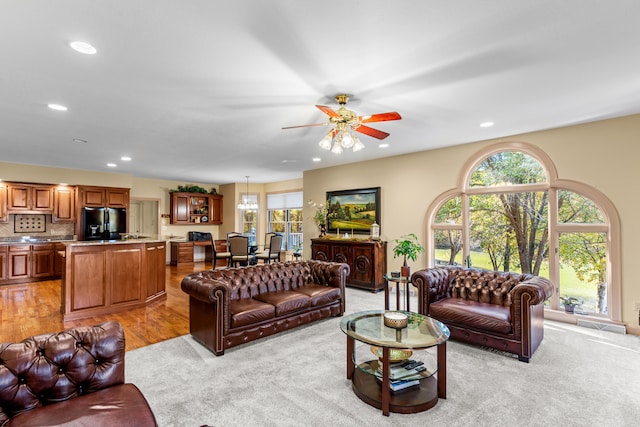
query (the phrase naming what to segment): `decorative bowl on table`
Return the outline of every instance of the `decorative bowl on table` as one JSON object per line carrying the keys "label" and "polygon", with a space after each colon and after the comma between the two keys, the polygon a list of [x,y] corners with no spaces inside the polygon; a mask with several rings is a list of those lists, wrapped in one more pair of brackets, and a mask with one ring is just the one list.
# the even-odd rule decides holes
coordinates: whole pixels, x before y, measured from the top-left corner
{"label": "decorative bowl on table", "polygon": [[[396,363],[401,362],[407,359],[412,356],[412,351],[407,349],[402,349],[391,348],[389,351],[389,355],[390,363]],[[375,355],[381,360],[383,356],[383,351],[382,347],[371,346],[371,352]]]}
{"label": "decorative bowl on table", "polygon": [[407,327],[408,321],[408,317],[406,314],[396,311],[386,311],[383,316],[384,325],[391,328],[400,329]]}

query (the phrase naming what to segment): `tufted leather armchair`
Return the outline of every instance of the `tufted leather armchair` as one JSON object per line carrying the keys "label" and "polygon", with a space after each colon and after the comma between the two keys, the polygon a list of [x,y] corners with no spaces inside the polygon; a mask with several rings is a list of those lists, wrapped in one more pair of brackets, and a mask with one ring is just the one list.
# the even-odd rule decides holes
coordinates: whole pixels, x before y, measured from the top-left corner
{"label": "tufted leather armchair", "polygon": [[51,426],[55,425],[112,426],[156,426],[155,417],[143,395],[134,384],[124,384],[124,369],[125,347],[124,333],[119,323],[112,321],[93,326],[84,326],[57,333],[34,336],[17,343],[0,343],[0,426]]}
{"label": "tufted leather armchair", "polygon": [[350,270],[347,264],[311,260],[280,263],[263,264],[246,267],[203,271],[188,275],[181,281],[181,289],[189,295],[190,332],[193,338],[217,355],[223,355],[225,349],[331,316],[341,316],[345,309],[345,282]]}
{"label": "tufted leather armchair", "polygon": [[547,279],[533,275],[479,270],[457,267],[439,267],[417,271],[411,277],[412,282],[419,290],[419,312],[430,316],[442,322],[449,327],[453,339],[481,345],[517,354],[520,360],[527,363],[543,339],[544,302],[553,295],[553,284]]}

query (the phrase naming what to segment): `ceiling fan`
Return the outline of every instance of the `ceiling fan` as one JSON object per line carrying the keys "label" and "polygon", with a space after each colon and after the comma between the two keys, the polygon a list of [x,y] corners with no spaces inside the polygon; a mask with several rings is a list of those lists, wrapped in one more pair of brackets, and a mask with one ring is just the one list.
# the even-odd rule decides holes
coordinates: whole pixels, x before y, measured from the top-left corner
{"label": "ceiling fan", "polygon": [[281,129],[288,129],[304,127],[333,125],[334,126],[331,130],[319,143],[320,147],[338,154],[342,152],[344,148],[352,148],[354,152],[363,149],[364,145],[352,131],[354,131],[382,140],[389,136],[389,133],[378,130],[365,125],[364,123],[387,121],[401,119],[400,113],[392,112],[376,114],[365,116],[359,116],[354,112],[345,108],[350,96],[343,94],[339,94],[335,98],[340,107],[337,111],[328,106],[316,105],[316,107],[329,116],[329,122],[285,127]]}

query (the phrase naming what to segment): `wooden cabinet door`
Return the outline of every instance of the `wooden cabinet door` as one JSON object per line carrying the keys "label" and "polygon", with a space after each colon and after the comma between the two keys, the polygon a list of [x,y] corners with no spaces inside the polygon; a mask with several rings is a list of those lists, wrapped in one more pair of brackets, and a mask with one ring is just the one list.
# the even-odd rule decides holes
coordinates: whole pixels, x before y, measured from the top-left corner
{"label": "wooden cabinet door", "polygon": [[217,225],[221,225],[223,222],[223,218],[222,214],[223,210],[223,195],[210,195],[210,223]]}
{"label": "wooden cabinet door", "polygon": [[350,277],[350,282],[357,285],[371,285],[374,281],[374,264],[375,260],[372,246],[352,246],[352,259]]}
{"label": "wooden cabinet door", "polygon": [[57,187],[54,190],[53,213],[52,218],[52,223],[66,223],[75,222],[76,218],[75,199],[75,189],[71,187]]}
{"label": "wooden cabinet door", "polygon": [[331,256],[330,247],[327,243],[322,243],[312,242],[312,254],[311,258],[315,260],[326,261],[331,261]]}
{"label": "wooden cabinet door", "polygon": [[106,188],[106,206],[114,208],[127,208],[129,205],[129,190],[123,189],[114,189]]}
{"label": "wooden cabinet door", "polygon": [[9,246],[9,250],[8,254],[9,258],[8,263],[9,269],[8,280],[17,279],[28,279],[31,274],[31,266],[29,261],[30,257],[30,245],[17,245],[13,246]]}
{"label": "wooden cabinet door", "polygon": [[143,245],[135,245],[138,247],[131,247],[134,245],[123,245],[122,249],[113,249],[109,251],[111,271],[110,272],[110,287],[109,291],[110,297],[110,305],[115,305],[137,301],[141,300],[142,270]]}
{"label": "wooden cabinet door", "polygon": [[54,274],[54,263],[55,259],[54,244],[41,244],[39,245],[33,245],[31,255],[31,277],[36,278],[52,277]]}
{"label": "wooden cabinet door", "polygon": [[54,188],[51,186],[33,186],[31,193],[31,209],[35,211],[45,211],[52,212],[53,208],[53,198]]}
{"label": "wooden cabinet door", "polygon": [[333,244],[331,251],[331,256],[330,260],[334,262],[345,263],[349,264],[352,270],[353,268],[351,260],[350,246],[348,245]]}
{"label": "wooden cabinet door", "polygon": [[30,210],[30,193],[31,187],[24,185],[19,185],[11,184],[8,188],[8,211],[23,211]]}
{"label": "wooden cabinet door", "polygon": [[0,282],[4,281],[8,279],[8,268],[7,264],[8,256],[8,247],[6,246],[0,246]]}
{"label": "wooden cabinet door", "polygon": [[7,190],[6,186],[2,185],[2,183],[0,183],[0,223],[8,223],[7,201]]}
{"label": "wooden cabinet door", "polygon": [[81,191],[81,195],[82,207],[105,207],[105,190],[102,188],[83,188]]}
{"label": "wooden cabinet door", "polygon": [[171,207],[170,211],[171,215],[170,222],[172,224],[189,224],[189,220],[190,198],[188,193],[171,193]]}
{"label": "wooden cabinet door", "polygon": [[145,275],[146,283],[146,297],[148,298],[163,292],[165,291],[165,281],[166,275],[165,271],[166,255],[166,245],[163,243],[157,243],[153,244],[147,244],[145,257],[146,267]]}
{"label": "wooden cabinet door", "polygon": [[63,270],[65,267],[65,257],[60,254],[65,252],[65,245],[60,243],[56,243],[54,247],[54,277],[61,277]]}

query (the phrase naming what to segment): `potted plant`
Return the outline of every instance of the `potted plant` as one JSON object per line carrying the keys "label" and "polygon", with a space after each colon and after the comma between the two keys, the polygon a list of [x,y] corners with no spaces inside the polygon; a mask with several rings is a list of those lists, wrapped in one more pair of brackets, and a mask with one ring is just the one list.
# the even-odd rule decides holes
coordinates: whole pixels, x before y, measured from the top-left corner
{"label": "potted plant", "polygon": [[394,240],[396,245],[393,249],[394,258],[402,256],[403,258],[403,265],[401,268],[401,276],[409,278],[410,272],[410,268],[407,264],[407,258],[415,262],[417,259],[418,254],[424,252],[424,247],[418,242],[418,238],[415,234],[411,233]]}
{"label": "potted plant", "polygon": [[571,296],[569,297],[560,297],[561,300],[564,306],[566,312],[569,313],[573,314],[576,305],[580,305],[584,302],[579,300],[575,297]]}

